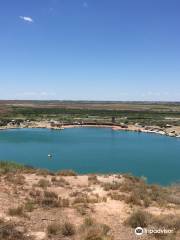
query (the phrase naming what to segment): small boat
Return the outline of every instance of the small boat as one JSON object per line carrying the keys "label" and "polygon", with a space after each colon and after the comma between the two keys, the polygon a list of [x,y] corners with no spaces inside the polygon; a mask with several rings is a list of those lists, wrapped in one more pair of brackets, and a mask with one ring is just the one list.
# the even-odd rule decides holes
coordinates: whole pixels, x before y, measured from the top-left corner
{"label": "small boat", "polygon": [[48,154],[48,158],[52,158],[52,154]]}

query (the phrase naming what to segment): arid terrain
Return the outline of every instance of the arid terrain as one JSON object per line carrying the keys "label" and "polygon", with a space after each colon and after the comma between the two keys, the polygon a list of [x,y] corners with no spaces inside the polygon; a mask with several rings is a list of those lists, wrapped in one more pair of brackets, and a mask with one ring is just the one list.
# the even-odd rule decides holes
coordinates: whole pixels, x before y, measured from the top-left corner
{"label": "arid terrain", "polygon": [[[176,240],[180,239],[180,188],[177,184],[169,187],[161,187],[157,185],[147,185],[144,179],[131,176],[127,174],[122,175],[118,174],[114,175],[77,175],[72,171],[68,170],[55,173],[47,172],[49,171],[21,167],[1,161],[0,191],[0,239],[4,240],[8,239],[15,240],[27,239],[42,240],[52,239],[73,240],[114,240],[157,239]],[[149,229],[169,229],[173,232],[165,234],[144,234],[138,238],[134,233],[134,229],[139,226]]]}

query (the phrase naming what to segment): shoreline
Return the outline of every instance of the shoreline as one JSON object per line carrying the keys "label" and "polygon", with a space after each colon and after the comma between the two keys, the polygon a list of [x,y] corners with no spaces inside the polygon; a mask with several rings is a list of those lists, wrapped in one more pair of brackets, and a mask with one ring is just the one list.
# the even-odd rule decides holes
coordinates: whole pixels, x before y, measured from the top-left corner
{"label": "shoreline", "polygon": [[47,121],[36,121],[32,122],[28,122],[18,125],[11,123],[10,123],[5,126],[0,126],[0,130],[19,129],[28,128],[43,128],[55,130],[62,130],[72,128],[83,128],[87,127],[98,128],[110,128],[115,131],[129,131],[143,133],[152,133],[166,136],[180,138],[180,126],[173,126],[163,129],[158,126],[145,126],[143,127],[139,125],[133,124],[135,125],[125,125],[97,124],[70,124],[58,125],[60,124],[54,125]]}

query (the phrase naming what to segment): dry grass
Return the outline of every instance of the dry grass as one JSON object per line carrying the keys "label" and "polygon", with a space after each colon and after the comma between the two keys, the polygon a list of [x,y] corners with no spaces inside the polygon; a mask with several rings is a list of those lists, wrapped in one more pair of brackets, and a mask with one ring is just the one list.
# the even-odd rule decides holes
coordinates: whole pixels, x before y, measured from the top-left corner
{"label": "dry grass", "polygon": [[15,185],[24,185],[25,183],[25,177],[22,175],[18,174],[14,175],[14,174],[10,172],[11,173],[8,173],[5,175],[4,180],[9,182]]}
{"label": "dry grass", "polygon": [[58,196],[55,192],[51,191],[44,191],[44,196],[45,198],[49,198],[58,199]]}
{"label": "dry grass", "polygon": [[8,213],[10,216],[15,216],[24,217],[25,216],[24,209],[22,206],[20,206],[16,208],[9,208]]}
{"label": "dry grass", "polygon": [[54,223],[51,224],[47,226],[47,231],[48,235],[56,235],[60,234],[60,230],[61,228],[60,224]]}
{"label": "dry grass", "polygon": [[55,175],[62,176],[77,176],[77,173],[72,170],[64,170],[57,172],[57,174]]}
{"label": "dry grass", "polygon": [[[50,239],[55,240],[59,239],[78,240],[111,240],[114,234],[114,240],[125,239],[132,240],[134,231],[131,227],[142,225],[149,227],[153,226],[157,228],[173,228],[178,233],[171,236],[174,237],[178,234],[180,225],[179,216],[180,211],[178,203],[180,188],[176,186],[166,188],[155,185],[148,185],[143,179],[134,177],[130,175],[121,176],[111,175],[104,176],[95,175],[70,177],[54,175],[49,175],[45,178],[34,173],[14,173],[19,179],[15,185],[11,180],[13,177],[12,171],[5,174],[1,174],[0,181],[0,197],[4,200],[0,202],[0,214],[5,214],[7,219],[11,219],[12,224],[16,223],[20,230],[24,227],[27,231],[27,234],[34,233],[39,237],[43,233],[44,239]],[[70,232],[69,223],[63,226],[63,223],[66,219],[72,221],[70,224],[75,224],[75,232],[71,235],[67,236],[63,235],[62,228],[66,232]],[[20,207],[8,209],[13,199],[15,206],[18,202],[23,204]],[[158,238],[167,240],[168,236],[159,236],[154,235],[153,239]],[[21,185],[21,179],[27,181]],[[108,223],[111,229],[103,223]],[[122,225],[126,218],[126,225]],[[14,240],[10,236],[8,240]],[[27,235],[23,233],[23,237]]]}
{"label": "dry grass", "polygon": [[24,210],[28,212],[32,212],[33,211],[35,207],[33,202],[31,201],[27,201],[24,206]]}
{"label": "dry grass", "polygon": [[37,186],[42,188],[45,189],[48,187],[50,187],[51,184],[50,184],[49,180],[44,179],[40,179],[37,184]]}
{"label": "dry grass", "polygon": [[129,194],[129,195],[125,200],[125,202],[129,204],[142,206],[147,207],[154,203],[159,206],[165,206],[169,203],[168,198],[168,197],[170,193],[168,189],[157,185],[148,185],[143,179],[131,176],[132,175],[126,175],[124,180],[120,188],[120,191]]}
{"label": "dry grass", "polygon": [[79,196],[75,197],[75,200],[74,198],[73,204],[84,203],[91,203],[91,204],[100,202],[105,200],[104,198],[100,198],[98,194],[94,194],[88,195],[84,193],[83,193]]}
{"label": "dry grass", "polygon": [[44,207],[55,208],[60,207],[60,202],[58,198],[58,195],[56,193],[49,191],[44,191],[44,194],[40,202],[40,206],[41,205]]}
{"label": "dry grass", "polygon": [[47,169],[34,169],[33,173],[34,172],[35,172],[37,176],[41,176],[46,177],[51,175],[55,175],[55,174]]}
{"label": "dry grass", "polygon": [[89,185],[100,184],[100,180],[99,182],[97,175],[93,174],[92,174],[88,176],[88,183]]}
{"label": "dry grass", "polygon": [[85,218],[84,222],[80,228],[80,239],[87,240],[112,240],[113,238],[109,235],[108,234],[110,230],[110,227],[105,224],[100,224],[96,222],[96,221],[91,218],[87,217],[89,218]]}
{"label": "dry grass", "polygon": [[127,195],[122,194],[117,192],[111,192],[106,195],[108,196],[113,200],[121,201],[125,201],[127,199]]}
{"label": "dry grass", "polygon": [[48,224],[47,231],[48,235],[58,235],[62,236],[60,235],[67,237],[73,236],[76,232],[76,228],[75,228],[74,224],[73,224],[69,222],[65,222],[61,224],[53,223],[49,225]]}
{"label": "dry grass", "polygon": [[119,190],[121,186],[121,183],[114,181],[115,182],[111,182],[103,183],[102,186],[105,191],[115,190]]}
{"label": "dry grass", "polygon": [[4,220],[0,219],[0,239],[3,240],[32,240],[30,239],[32,238],[27,236],[25,231],[19,231],[16,227],[16,225],[11,222],[5,222]]}
{"label": "dry grass", "polygon": [[142,204],[142,202],[140,197],[138,193],[137,192],[133,192],[130,194],[131,195],[125,198],[125,202],[128,204],[137,205],[141,206]]}
{"label": "dry grass", "polygon": [[154,216],[151,214],[142,210],[137,210],[137,211],[132,213],[130,217],[125,221],[125,224],[130,226],[133,228],[140,227],[145,228],[149,227],[152,229],[169,229],[173,231],[171,234],[161,233],[154,233],[153,236],[158,239],[172,239],[177,239],[176,236],[178,231],[180,231],[180,215],[164,215]]}
{"label": "dry grass", "polygon": [[63,236],[71,236],[75,234],[76,230],[75,226],[73,226],[75,225],[69,222],[64,222],[66,223],[63,223],[61,227],[61,231]]}
{"label": "dry grass", "polygon": [[52,177],[51,180],[52,184],[56,186],[63,187],[69,186],[70,185],[68,181],[67,181],[63,178],[62,177],[58,178],[56,177]]}
{"label": "dry grass", "polygon": [[86,203],[79,203],[81,204],[76,204],[74,207],[81,216],[85,216],[86,215],[90,212],[93,212],[93,208],[91,207]]}
{"label": "dry grass", "polygon": [[60,198],[60,203],[61,207],[66,208],[68,208],[70,206],[70,202],[68,198],[62,198],[61,200]]}
{"label": "dry grass", "polygon": [[132,227],[132,228],[141,227],[143,228],[148,226],[152,221],[152,215],[146,212],[141,210],[137,210],[137,211],[132,213],[130,217],[126,220],[125,224],[126,224]]}

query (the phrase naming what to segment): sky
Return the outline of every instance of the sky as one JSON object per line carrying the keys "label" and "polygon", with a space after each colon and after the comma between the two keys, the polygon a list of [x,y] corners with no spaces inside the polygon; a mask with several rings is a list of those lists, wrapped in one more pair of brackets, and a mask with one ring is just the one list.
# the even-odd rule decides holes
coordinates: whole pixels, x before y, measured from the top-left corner
{"label": "sky", "polygon": [[97,100],[130,101],[180,101],[180,0],[174,0],[0,0],[0,99],[75,100]]}

